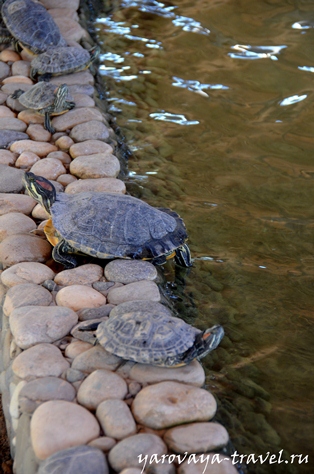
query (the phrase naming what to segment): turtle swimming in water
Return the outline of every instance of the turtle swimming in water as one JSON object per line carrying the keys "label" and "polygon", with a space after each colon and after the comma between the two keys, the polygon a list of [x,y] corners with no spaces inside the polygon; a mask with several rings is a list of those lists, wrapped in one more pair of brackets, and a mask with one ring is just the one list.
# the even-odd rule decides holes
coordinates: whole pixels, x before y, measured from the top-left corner
{"label": "turtle swimming in water", "polygon": [[40,75],[39,80],[49,80],[51,76],[55,76],[77,72],[87,69],[94,61],[97,57],[100,51],[99,46],[96,46],[89,51],[82,48],[76,47],[61,47],[50,49],[45,52],[34,57],[31,63],[30,77],[34,80],[36,75]]}
{"label": "turtle swimming in water", "polygon": [[51,123],[51,116],[63,114],[76,106],[69,94],[68,87],[65,83],[59,86],[49,83],[41,82],[31,87],[26,93],[20,89],[17,90],[10,96],[14,99],[18,99],[21,104],[27,108],[34,110],[45,117],[44,122],[44,128],[53,134],[55,131]]}
{"label": "turtle swimming in water", "polygon": [[7,28],[15,40],[18,44],[32,53],[37,54],[41,53],[51,48],[60,46],[68,46],[64,38],[63,38],[57,25],[44,6],[31,0],[7,0],[3,3],[1,11],[3,20]]}
{"label": "turtle swimming in water", "polygon": [[187,233],[182,219],[175,212],[168,209],[155,208],[135,197],[116,193],[94,192],[84,192],[76,194],[57,193],[52,183],[43,177],[37,176],[30,172],[26,172],[24,176],[24,184],[29,195],[42,205],[51,216],[44,229],[46,235],[50,243],[54,246],[52,254],[54,260],[61,263],[67,268],[74,268],[77,264],[76,254],[85,254],[102,259],[124,258],[150,260],[157,264],[163,264],[168,259],[174,257],[178,264],[187,267],[192,265],[189,248],[186,243]]}
{"label": "turtle swimming in water", "polygon": [[167,367],[177,367],[189,364],[192,360],[204,357],[218,346],[224,335],[223,326],[217,325],[202,331],[186,323],[181,319],[173,316],[170,310],[160,303],[145,301],[133,301],[120,304],[111,310],[108,320],[100,322],[88,322],[80,323],[74,335],[79,338],[79,331],[96,331],[95,336],[91,335],[91,342],[97,342],[107,351],[124,359],[145,364]]}

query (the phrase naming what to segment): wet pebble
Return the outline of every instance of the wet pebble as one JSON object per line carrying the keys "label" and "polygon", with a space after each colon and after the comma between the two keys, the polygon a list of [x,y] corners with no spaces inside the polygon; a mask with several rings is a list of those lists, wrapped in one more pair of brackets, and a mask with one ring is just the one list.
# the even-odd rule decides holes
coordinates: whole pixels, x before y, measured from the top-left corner
{"label": "wet pebble", "polygon": [[183,384],[176,382],[168,381],[144,387],[136,396],[132,405],[133,414],[137,422],[154,429],[161,429],[170,427],[184,423],[199,421],[208,421],[216,414],[216,402],[212,394],[203,389]]}
{"label": "wet pebble", "polygon": [[176,453],[185,453],[186,451],[190,453],[200,453],[218,450],[225,446],[229,440],[229,436],[227,430],[221,424],[212,422],[202,422],[200,423],[191,423],[187,425],[175,427],[167,430],[163,438],[169,448]]}
{"label": "wet pebble", "polygon": [[80,179],[75,181],[71,183],[66,187],[65,192],[69,194],[74,194],[82,192],[92,191],[97,192],[120,193],[125,194],[126,190],[126,187],[123,181],[115,178],[99,178],[97,179]]}
{"label": "wet pebble", "polygon": [[122,359],[108,352],[103,348],[99,344],[83,352],[75,357],[72,363],[72,368],[79,370],[86,373],[91,373],[98,369],[103,369],[110,370],[114,371],[121,363]]}
{"label": "wet pebble", "polygon": [[6,214],[10,212],[19,212],[24,214],[29,215],[36,204],[36,202],[30,197],[26,195],[21,195],[4,193],[0,193],[0,215]]}
{"label": "wet pebble", "polygon": [[69,362],[64,359],[60,350],[52,344],[42,343],[43,344],[38,344],[22,352],[13,360],[12,367],[13,373],[22,379],[28,380],[32,380],[35,378],[49,376],[59,377],[63,372],[69,368]]}
{"label": "wet pebble", "polygon": [[24,187],[22,180],[24,176],[24,172],[21,170],[15,168],[0,164],[0,193],[19,193]]}
{"label": "wet pebble", "polygon": [[74,339],[66,348],[65,351],[65,355],[67,358],[74,359],[79,355],[93,347],[91,344],[83,341],[77,340]]}
{"label": "wet pebble", "polygon": [[[39,237],[27,234],[17,234],[6,237],[0,244],[0,260],[2,261],[4,268],[22,262],[45,262],[51,257],[51,245],[45,240]],[[0,209],[1,207],[1,197],[0,199]]]}
{"label": "wet pebble", "polygon": [[196,359],[189,364],[184,366],[171,368],[154,366],[147,364],[135,364],[130,371],[130,378],[131,378],[143,384],[152,384],[164,381],[176,381],[192,385],[198,387],[203,387],[205,380],[205,373],[203,367]]}
{"label": "wet pebble", "polygon": [[127,393],[127,383],[118,375],[108,370],[100,369],[91,373],[82,383],[79,388],[77,395],[78,402],[82,405],[91,410],[95,410],[101,402],[107,399],[123,399]]}
{"label": "wet pebble", "polygon": [[23,232],[27,233],[32,231],[37,228],[35,222],[30,218],[21,213],[15,212],[7,213],[0,217],[0,242],[10,235],[15,234],[23,233]]}
{"label": "wet pebble", "polygon": [[109,303],[117,305],[124,302],[139,300],[147,300],[156,302],[160,301],[160,295],[158,287],[153,281],[142,281],[131,283],[119,288],[114,288],[109,291],[107,299]]}
{"label": "wet pebble", "polygon": [[123,400],[115,399],[108,399],[99,404],[96,411],[96,416],[102,428],[105,435],[113,438],[119,440],[135,434],[137,430],[135,421],[127,404]]}
{"label": "wet pebble", "polygon": [[49,279],[53,279],[55,274],[50,268],[43,264],[36,262],[21,262],[21,263],[14,265],[7,269],[2,272],[1,276],[1,280],[4,285],[8,287],[12,287],[16,285],[27,283],[33,283],[39,285],[45,281]]}
{"label": "wet pebble", "polygon": [[76,176],[80,178],[86,179],[91,178],[115,178],[118,174],[120,170],[120,164],[118,159],[114,155],[110,154],[98,153],[99,154],[85,156],[81,156],[75,159],[70,165],[70,172]]}
{"label": "wet pebble", "polygon": [[44,126],[41,124],[30,124],[28,127],[26,132],[32,140],[43,142],[47,142],[51,140],[51,134],[49,131],[45,130]]}
{"label": "wet pebble", "polygon": [[107,264],[105,268],[105,277],[110,281],[120,282],[121,283],[126,284],[143,280],[155,280],[157,276],[157,271],[154,265],[148,262],[142,261],[135,261],[129,260],[115,259]]}
{"label": "wet pebble", "polygon": [[67,270],[62,271],[57,274],[55,278],[55,282],[59,285],[65,286],[76,285],[90,285],[94,282],[98,281],[103,275],[103,269],[99,265],[91,264],[85,264],[73,269]]}
{"label": "wet pebble", "polygon": [[108,474],[109,472],[107,462],[102,450],[96,448],[98,446],[91,446],[91,441],[88,446],[79,446],[73,447],[59,451],[47,458],[39,467],[38,474],[54,474],[58,473],[67,474]]}
{"label": "wet pebble", "polygon": [[76,125],[93,120],[96,120],[101,122],[104,120],[102,115],[99,109],[95,108],[86,107],[82,107],[78,109],[75,108],[65,114],[54,117],[52,121],[53,127],[58,131],[64,131],[68,129],[72,129]]}
{"label": "wet pebble", "polygon": [[46,289],[39,285],[32,283],[25,283],[20,285],[12,287],[7,291],[3,306],[3,310],[4,314],[8,316],[17,308],[25,306],[49,306],[52,301],[52,296],[50,292]]}
{"label": "wet pebble", "polygon": [[63,288],[57,293],[56,297],[56,301],[57,305],[61,306],[65,306],[77,311],[83,308],[89,308],[98,307],[106,304],[106,298],[101,294],[92,288],[84,285],[78,285],[76,284]]}
{"label": "wet pebble", "polygon": [[80,143],[73,144],[70,148],[70,154],[72,158],[77,158],[78,156],[91,155],[99,153],[103,153],[107,154],[109,153],[113,153],[113,148],[108,144],[104,142],[97,140],[87,140]]}
{"label": "wet pebble", "polygon": [[57,147],[49,143],[29,140],[20,139],[22,140],[18,141],[17,141],[10,146],[10,150],[19,154],[20,154],[26,151],[31,151],[36,154],[40,157],[44,157],[51,152],[56,151],[57,151]]}
{"label": "wet pebble", "polygon": [[0,134],[0,148],[6,148],[10,147],[10,151],[20,153],[17,149],[11,149],[11,146],[15,145],[15,148],[17,148],[17,144],[21,142],[18,141],[20,141],[25,143],[28,138],[29,138],[27,134],[23,132],[20,132],[8,130],[2,130]]}
{"label": "wet pebble", "polygon": [[70,133],[70,137],[76,142],[81,142],[87,140],[100,140],[107,141],[110,136],[108,128],[101,122],[96,120],[92,120],[92,121],[80,124],[73,127]]}
{"label": "wet pebble", "polygon": [[[75,403],[59,400],[52,400],[44,403],[37,408],[32,417],[30,429],[32,444],[36,456],[40,459],[44,459],[61,450],[75,446],[85,444],[99,436],[99,426],[97,420],[89,411]],[[65,427],[65,419],[66,421],[66,430]]]}
{"label": "wet pebble", "polygon": [[139,455],[143,458],[147,455],[149,460],[154,455],[159,458],[162,454],[167,454],[167,448],[165,444],[159,436],[152,434],[136,434],[125,439],[116,444],[109,453],[108,459],[111,466],[115,471],[119,472],[124,469],[133,467],[138,468],[143,466],[143,463],[139,464]]}
{"label": "wet pebble", "polygon": [[32,167],[30,171],[37,175],[42,176],[49,180],[55,180],[62,174],[66,173],[66,170],[62,163],[59,159],[53,158],[44,158],[39,161],[35,163]]}
{"label": "wet pebble", "polygon": [[[16,343],[22,349],[26,349],[36,344],[43,343],[51,343],[63,338],[68,334],[77,322],[78,318],[76,313],[70,309],[56,306],[43,307],[41,306],[23,306],[16,309],[10,314],[10,328]],[[12,288],[20,288],[21,284],[19,287]]]}
{"label": "wet pebble", "polygon": [[26,383],[19,393],[19,403],[21,411],[31,414],[43,403],[50,400],[62,400],[73,401],[76,394],[74,387],[68,382],[57,377],[42,377]]}
{"label": "wet pebble", "polygon": [[9,130],[23,132],[25,131],[27,127],[25,123],[22,121],[16,118],[10,117],[3,117],[1,118],[0,119],[0,130]]}
{"label": "wet pebble", "polygon": [[18,168],[29,170],[36,162],[40,160],[39,156],[34,153],[30,151],[26,151],[26,152],[21,153],[17,160],[16,161],[15,166]]}
{"label": "wet pebble", "polygon": [[16,163],[17,157],[18,155],[9,151],[10,150],[0,150],[0,164],[10,166],[14,165]]}

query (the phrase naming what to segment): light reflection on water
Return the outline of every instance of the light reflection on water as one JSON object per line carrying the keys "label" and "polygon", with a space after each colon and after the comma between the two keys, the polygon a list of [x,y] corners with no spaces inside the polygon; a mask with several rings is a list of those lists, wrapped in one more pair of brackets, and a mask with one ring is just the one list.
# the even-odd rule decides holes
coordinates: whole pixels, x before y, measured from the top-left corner
{"label": "light reflection on water", "polygon": [[[184,302],[177,301],[177,307],[188,321],[202,328],[218,323],[223,324],[227,334],[221,346],[205,361],[208,387],[216,392],[219,403],[218,416],[226,426],[238,451],[249,453],[279,452],[281,448],[290,453],[313,454],[313,435],[314,427],[312,358],[313,354],[314,258],[313,254],[314,208],[314,186],[313,79],[309,72],[313,72],[313,7],[305,2],[295,5],[284,0],[254,2],[244,1],[192,2],[187,0],[168,2],[124,0],[121,8],[108,19],[101,18],[95,23],[105,47],[99,72],[105,76],[109,91],[110,110],[117,113],[117,119],[135,156],[129,162],[130,174],[128,180],[132,191],[153,205],[174,208],[183,217],[189,230],[193,267],[183,286]],[[249,472],[259,473],[312,473],[312,466],[255,466]]]}

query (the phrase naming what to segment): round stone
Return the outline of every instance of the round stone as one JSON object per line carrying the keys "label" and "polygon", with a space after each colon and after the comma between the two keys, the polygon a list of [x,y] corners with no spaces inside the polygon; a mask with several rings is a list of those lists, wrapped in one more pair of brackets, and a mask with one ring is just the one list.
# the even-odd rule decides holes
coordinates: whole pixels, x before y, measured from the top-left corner
{"label": "round stone", "polygon": [[62,136],[56,140],[55,145],[63,151],[68,151],[70,148],[74,143],[74,142],[70,137],[66,136]]}
{"label": "round stone", "polygon": [[163,438],[169,448],[176,453],[185,453],[186,451],[190,453],[201,453],[218,450],[225,446],[229,440],[229,436],[227,431],[221,424],[212,422],[204,422],[202,423],[191,423],[187,425],[179,426],[167,430]]}
{"label": "round stone", "polygon": [[79,111],[76,107],[70,111],[65,114],[54,117],[52,121],[53,127],[58,131],[65,131],[72,128],[77,125],[86,122],[93,120],[103,121],[103,116],[99,109],[87,107],[83,107],[79,108]]}
{"label": "round stone", "polygon": [[[55,86],[65,83],[68,85],[70,94],[73,96],[73,91],[72,89],[73,85],[79,86],[79,92],[83,91],[82,90],[82,86],[92,86],[94,83],[94,76],[87,70],[79,72],[72,73],[65,75],[52,77],[50,80],[51,83],[57,85]],[[74,91],[77,92],[77,90]],[[94,88],[93,91],[94,93]]]}
{"label": "round stone", "polygon": [[36,112],[29,109],[25,109],[27,110],[23,110],[18,114],[18,118],[23,121],[27,124],[44,124],[44,116],[37,114]]}
{"label": "round stone", "polygon": [[0,193],[17,193],[21,192],[24,187],[22,180],[24,173],[23,171],[15,168],[0,164]]}
{"label": "round stone", "polygon": [[157,276],[157,272],[156,267],[152,264],[148,262],[139,260],[139,261],[117,259],[108,263],[105,268],[105,276],[108,281],[120,282],[126,284],[142,280],[155,280]]}
{"label": "round stone", "polygon": [[106,453],[109,452],[116,443],[116,441],[112,438],[105,436],[94,439],[87,445],[100,449],[104,452]]}
{"label": "round stone", "polygon": [[126,188],[124,182],[116,178],[99,178],[95,179],[82,179],[76,180],[67,185],[65,192],[69,194],[73,194],[90,191],[99,192],[118,193],[125,194]]}
{"label": "round stone", "polygon": [[0,244],[0,259],[2,262],[4,268],[22,262],[27,262],[31,261],[44,262],[50,258],[51,254],[51,245],[45,240],[39,237],[27,234],[17,234],[6,237]]}
{"label": "round stone", "polygon": [[15,52],[9,49],[4,49],[0,54],[0,60],[4,62],[13,62],[18,61],[21,59],[18,53]]}
{"label": "round stone", "polygon": [[12,75],[20,75],[28,77],[30,72],[30,62],[28,61],[20,60],[14,62],[11,67],[12,71]]}
{"label": "round stone", "polygon": [[103,275],[103,269],[99,265],[91,264],[86,264],[70,270],[65,270],[57,274],[55,278],[55,283],[62,286],[79,285],[90,285],[94,282],[98,281]]}
{"label": "round stone", "polygon": [[66,173],[66,170],[62,163],[59,159],[53,158],[44,158],[39,161],[35,163],[32,167],[30,171],[38,176],[42,176],[49,180],[55,180],[62,174]]}
{"label": "round stone", "polygon": [[203,389],[175,382],[166,381],[143,388],[136,396],[132,405],[133,414],[137,422],[154,429],[162,429],[185,423],[200,421],[208,421],[215,415],[216,409],[216,402],[212,394]]}
{"label": "round stone", "polygon": [[2,282],[5,286],[10,287],[26,283],[34,283],[38,285],[42,284],[46,280],[53,279],[55,274],[50,268],[43,264],[36,262],[21,262],[21,263],[14,265],[7,269],[2,272],[1,277]]}
{"label": "round stone", "polygon": [[136,433],[136,425],[134,419],[128,406],[123,400],[115,399],[108,399],[99,404],[96,411],[96,416],[103,430],[105,435],[116,439],[120,440]]}
{"label": "round stone", "polygon": [[4,83],[2,84],[14,83],[18,82],[19,83],[24,83],[33,85],[33,81],[28,77],[21,75],[12,75],[12,76],[5,78],[2,82]]}
{"label": "round stone", "polygon": [[19,212],[24,214],[29,215],[37,202],[30,197],[26,195],[19,195],[3,193],[0,193],[0,215],[6,214],[10,212]]}
{"label": "round stone", "polygon": [[79,355],[86,351],[87,351],[93,347],[92,344],[82,341],[73,339],[71,342],[66,348],[65,351],[65,357],[69,358],[70,359],[74,359]]}
{"label": "round stone", "polygon": [[51,133],[45,129],[43,125],[41,124],[30,124],[28,127],[26,132],[32,140],[43,142],[47,142],[51,140]]}
{"label": "round stone", "polygon": [[57,183],[58,182],[63,185],[62,186],[66,187],[73,182],[77,181],[77,178],[69,174],[62,174],[64,175],[60,175],[57,179]]}
{"label": "round stone", "polygon": [[9,151],[10,150],[0,150],[0,164],[10,166],[14,165],[16,163],[17,157],[18,155]]}
{"label": "round stone", "polygon": [[77,158],[78,156],[98,154],[98,153],[102,153],[109,154],[114,152],[112,146],[102,141],[96,140],[87,140],[80,143],[73,144],[70,148],[70,154],[72,158]]}
{"label": "round stone", "polygon": [[21,411],[31,414],[43,403],[50,400],[60,400],[73,401],[76,395],[76,392],[73,386],[68,382],[57,377],[41,377],[26,383],[22,388],[19,394],[19,404]]}
{"label": "round stone", "polygon": [[116,177],[120,171],[120,164],[118,159],[112,154],[99,153],[92,155],[81,156],[72,161],[70,165],[70,172],[76,176],[83,179],[106,178],[116,178]]}
{"label": "round stone", "polygon": [[98,140],[107,141],[110,135],[107,127],[101,122],[96,120],[92,120],[92,121],[80,124],[73,127],[71,131],[70,136],[75,142],[80,142],[88,140]]}
{"label": "round stone", "polygon": [[30,218],[21,213],[15,212],[12,213],[8,213],[0,217],[0,242],[10,235],[22,233],[27,233],[31,232],[37,228],[35,222]]}
{"label": "round stone", "polygon": [[48,213],[42,205],[38,203],[34,208],[32,211],[32,217],[35,219],[44,220],[48,220],[50,217],[49,213]]}
{"label": "round stone", "polygon": [[[51,343],[63,338],[69,333],[78,320],[77,314],[69,308],[54,306],[45,307],[39,306],[23,306],[12,311],[10,318],[10,328],[16,343],[22,349],[26,349],[36,344],[43,343]],[[20,288],[21,285],[13,288]]]}
{"label": "round stone", "polygon": [[0,105],[0,118],[5,117],[16,117],[16,114],[10,110],[11,109],[3,105]]}
{"label": "round stone", "polygon": [[0,118],[0,130],[12,130],[16,131],[23,132],[25,131],[27,127],[25,123],[17,118],[5,117],[4,118]]}
{"label": "round stone", "polygon": [[77,311],[83,308],[93,308],[101,306],[106,304],[106,298],[102,294],[90,287],[83,285],[78,285],[76,284],[63,288],[57,293],[56,297],[56,301],[57,305],[61,306],[65,306]]}
{"label": "round stone", "polygon": [[83,381],[79,388],[77,396],[78,402],[87,408],[93,410],[103,401],[107,399],[114,399],[112,398],[123,399],[127,393],[127,384],[119,375],[107,370],[101,369],[93,372]]}
{"label": "round stone", "polygon": [[8,316],[17,308],[25,306],[49,306],[52,301],[52,296],[50,292],[46,289],[41,286],[31,283],[25,283],[17,286],[14,286],[8,290],[5,298],[3,306],[3,310],[4,314]]}
{"label": "round stone", "polygon": [[21,154],[16,161],[15,165],[16,167],[28,170],[38,161],[40,160],[39,156],[32,152],[28,151],[26,151]]}
{"label": "round stone", "polygon": [[19,148],[17,144],[21,141],[25,143],[28,139],[29,138],[27,134],[23,132],[20,132],[8,130],[2,130],[0,136],[0,148],[6,148],[10,147],[10,150],[13,152],[19,153],[19,152],[15,150]]}
{"label": "round stone", "polygon": [[65,151],[55,151],[57,152],[48,153],[50,154],[46,157],[49,158],[54,158],[59,160],[65,165],[69,164],[72,160],[69,154],[64,152]]}
{"label": "round stone", "polygon": [[82,353],[76,356],[72,363],[72,368],[79,370],[86,373],[90,373],[98,369],[103,369],[110,370],[114,371],[121,363],[122,359],[108,352],[103,348],[99,344]]}
{"label": "round stone", "polygon": [[178,474],[238,474],[238,471],[232,463],[232,459],[223,454],[212,453],[210,454],[205,454],[202,459],[196,457],[197,462],[189,462],[189,459],[185,460],[178,468]]}
{"label": "round stone", "polygon": [[38,474],[55,474],[59,473],[66,474],[108,474],[109,472],[107,463],[104,455],[101,450],[96,447],[91,446],[92,441],[88,446],[79,446],[59,451],[52,455],[40,464]]}
{"label": "round stone", "polygon": [[[40,157],[44,157],[48,154],[54,151],[58,151],[56,146],[46,142],[35,141],[29,140],[25,140],[24,137],[20,139],[17,139],[21,141],[15,141],[10,147],[10,151],[20,154],[26,151],[31,151],[36,154]],[[28,139],[28,135],[24,134]],[[22,133],[20,132],[14,132],[17,133]],[[21,118],[19,113],[19,118]],[[12,142],[12,140],[9,141]]]}
{"label": "round stone", "polygon": [[88,443],[99,436],[99,426],[97,421],[93,415],[87,410],[79,405],[66,401],[55,400],[42,403],[33,414],[30,427],[30,432],[33,448],[36,456],[42,460],[61,450],[72,447]]}
{"label": "round stone", "polygon": [[147,300],[156,302],[160,301],[160,295],[158,287],[155,282],[151,281],[144,280],[138,282],[130,283],[121,287],[110,290],[108,294],[108,303],[119,305],[118,304],[125,302],[137,300]]}
{"label": "round stone", "polygon": [[38,344],[20,353],[14,360],[12,364],[12,369],[15,375],[26,380],[31,380],[35,378],[49,376],[59,377],[63,372],[69,368],[69,362],[64,359],[60,350],[55,345],[43,343],[44,344]]}
{"label": "round stone", "polygon": [[[108,459],[111,466],[115,471],[119,472],[127,468],[136,467],[134,468],[144,467],[145,457],[149,459],[154,455],[159,458],[162,455],[167,453],[167,448],[165,444],[159,436],[152,434],[148,434],[138,434],[130,436],[116,444],[109,453]],[[139,456],[144,461],[140,462]]]}
{"label": "round stone", "polygon": [[205,380],[205,373],[201,364],[196,359],[189,364],[184,366],[171,368],[171,370],[166,367],[159,367],[146,364],[140,364],[138,363],[133,366],[130,372],[130,378],[143,384],[153,384],[165,381],[175,381],[184,383],[198,387],[203,387]]}

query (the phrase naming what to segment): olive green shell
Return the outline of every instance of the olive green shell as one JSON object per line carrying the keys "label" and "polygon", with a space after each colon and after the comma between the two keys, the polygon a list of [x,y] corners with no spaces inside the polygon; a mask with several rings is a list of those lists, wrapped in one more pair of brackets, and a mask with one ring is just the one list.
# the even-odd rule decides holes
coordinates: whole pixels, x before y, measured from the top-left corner
{"label": "olive green shell", "polygon": [[35,3],[31,0],[6,0],[2,7],[2,16],[5,23],[12,36],[36,54],[43,52],[50,48],[58,46],[66,46],[66,42],[59,30],[51,15],[47,11],[45,7],[38,3]]}
{"label": "olive green shell", "polygon": [[70,244],[76,250],[98,258],[129,258],[152,259],[173,251],[183,244],[187,238],[186,230],[182,219],[174,212],[167,209],[161,209],[155,208],[136,198],[126,195],[107,193],[85,192],[72,195],[62,193],[58,193],[50,209],[53,225],[62,238]]}
{"label": "olive green shell", "polygon": [[61,47],[52,49],[51,49],[33,58],[31,64],[31,68],[37,71],[37,73],[42,74],[49,73],[55,75],[60,75],[78,71],[85,69],[88,65],[90,61],[90,55],[88,51],[82,48],[76,47]]}
{"label": "olive green shell", "polygon": [[109,352],[128,360],[146,364],[165,366],[165,361],[172,361],[175,366],[178,357],[194,345],[196,335],[200,333],[201,331],[184,322],[183,320],[172,316],[171,312],[164,306],[159,303],[144,301],[134,301],[132,302],[122,303],[112,310],[108,320],[100,323],[96,332],[96,336],[99,343]]}
{"label": "olive green shell", "polygon": [[[40,110],[48,107],[53,105],[55,98],[55,93],[58,87],[53,84],[45,82],[39,82],[21,95],[18,99],[21,104],[25,107],[35,110]],[[68,93],[68,95],[66,98],[67,101],[73,100]]]}

